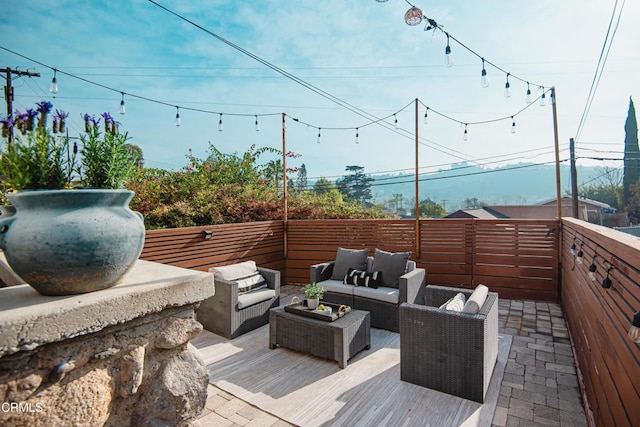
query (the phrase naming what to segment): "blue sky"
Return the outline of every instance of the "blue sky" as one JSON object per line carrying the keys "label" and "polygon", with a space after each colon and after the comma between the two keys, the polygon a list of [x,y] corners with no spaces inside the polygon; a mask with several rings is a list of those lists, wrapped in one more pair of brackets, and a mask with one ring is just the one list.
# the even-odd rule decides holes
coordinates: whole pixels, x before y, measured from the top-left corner
{"label": "blue sky", "polygon": [[[287,120],[287,148],[302,155],[293,165],[306,164],[309,177],[342,175],[346,165],[362,165],[367,172],[413,170],[415,162],[413,138],[393,130],[393,117],[387,127],[378,126],[287,79],[145,0],[94,2],[42,0],[28,7],[17,7],[0,17],[0,45],[54,68],[130,93],[176,105],[249,117],[223,116],[224,131],[218,132],[219,115],[180,110],[181,127],[174,126],[176,109],[125,96],[127,114],[117,115],[121,95],[58,73],[59,92],[54,98],[48,91],[53,71],[1,49],[0,65],[41,72],[41,78],[15,79],[15,108],[23,110],[46,98],[71,115],[70,130],[75,135],[83,129],[80,114],[110,111],[144,152],[147,166],[174,169],[186,166],[188,149],[201,158],[207,155],[209,141],[224,152],[244,152],[251,144],[281,148],[281,112],[312,126]],[[409,28],[402,17],[409,6],[403,0],[358,0],[292,1],[158,0],[164,6],[312,84],[379,118],[397,113],[399,127],[413,134],[414,114],[413,100],[418,97],[423,104],[465,123],[511,116],[525,107],[526,84],[511,78],[512,97],[504,99],[505,74],[487,65],[491,86],[480,87],[481,61],[452,41],[455,66],[443,67],[446,38],[441,32],[423,32],[424,25]],[[455,1],[413,2],[455,37],[488,60],[532,83],[557,87],[561,157],[568,158],[568,142],[578,127],[614,4],[614,0]],[[461,125],[431,114],[427,126],[420,121],[420,171],[433,171],[463,161],[494,166],[525,161],[546,162],[554,160],[551,106],[532,106],[516,117],[517,133],[510,134],[511,120],[468,127],[469,139],[463,142]],[[582,157],[621,157],[629,96],[640,99],[640,55],[637,50],[640,28],[632,18],[640,17],[640,3],[628,1],[625,8],[593,105],[577,145]],[[255,114],[275,114],[259,118],[260,132],[254,131]],[[618,165],[581,159],[582,164]],[[321,144],[316,142],[319,127],[323,129]],[[355,127],[359,127],[359,144],[355,144]]]}

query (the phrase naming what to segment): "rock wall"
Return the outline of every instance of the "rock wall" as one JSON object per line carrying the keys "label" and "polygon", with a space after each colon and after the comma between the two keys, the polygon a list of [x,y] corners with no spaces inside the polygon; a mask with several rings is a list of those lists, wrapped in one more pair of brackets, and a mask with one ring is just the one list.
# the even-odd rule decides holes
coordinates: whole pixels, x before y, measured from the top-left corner
{"label": "rock wall", "polygon": [[131,426],[189,425],[201,412],[205,404],[208,373],[196,350],[188,342],[202,331],[202,325],[193,318],[196,305],[172,308],[105,329],[100,332],[44,345],[30,351],[22,351],[0,358],[0,425],[7,426]]}

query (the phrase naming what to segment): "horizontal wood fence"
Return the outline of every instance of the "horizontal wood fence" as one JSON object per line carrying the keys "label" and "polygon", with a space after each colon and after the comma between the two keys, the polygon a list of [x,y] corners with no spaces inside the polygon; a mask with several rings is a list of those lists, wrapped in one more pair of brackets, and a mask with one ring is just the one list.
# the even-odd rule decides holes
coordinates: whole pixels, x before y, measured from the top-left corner
{"label": "horizontal wood fence", "polygon": [[[583,384],[594,420],[598,426],[637,426],[640,422],[640,345],[631,342],[627,336],[633,314],[640,309],[640,239],[615,230],[572,219],[564,218],[563,223],[562,280],[562,303],[574,345]],[[584,256],[582,264],[578,263],[570,248],[575,242],[577,251],[582,249]],[[609,267],[612,286],[605,290],[601,285]],[[596,281],[591,281],[588,276],[588,267],[593,262],[596,266]]]}
{"label": "horizontal wood fence", "polygon": [[[247,260],[254,260],[259,266],[280,270],[284,276],[286,272],[286,265],[284,257],[284,228],[283,221],[260,222],[214,225],[210,226],[152,230],[147,230],[146,237],[141,259],[204,271],[211,267],[231,264]],[[209,238],[205,238],[208,232],[212,233]]]}
{"label": "horizontal wood fence", "polygon": [[369,248],[372,256],[375,248],[391,251],[411,251],[418,266],[426,269],[426,281],[430,284],[464,287],[473,287],[481,283],[500,293],[500,297],[555,301],[558,297],[559,264],[558,251],[558,222],[554,220],[507,220],[440,219],[436,220],[419,220],[420,254],[416,254],[415,220],[293,220],[288,222],[287,280],[291,283],[308,283],[310,265],[334,259],[338,247],[355,248]]}

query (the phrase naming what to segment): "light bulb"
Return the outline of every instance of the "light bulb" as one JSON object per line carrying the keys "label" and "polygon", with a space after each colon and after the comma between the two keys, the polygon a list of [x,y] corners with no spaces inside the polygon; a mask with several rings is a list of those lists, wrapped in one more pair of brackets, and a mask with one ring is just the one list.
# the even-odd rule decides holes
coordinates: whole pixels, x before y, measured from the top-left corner
{"label": "light bulb", "polygon": [[410,26],[414,26],[418,25],[422,22],[423,18],[423,14],[421,10],[413,5],[405,14],[405,20],[406,24]]}
{"label": "light bulb", "polygon": [[516,133],[516,124],[513,118],[512,116],[512,118],[511,133],[514,134]]}
{"label": "light bulb", "polygon": [[576,245],[575,242],[574,243],[573,242],[570,250],[571,254],[575,256],[577,251]]}
{"label": "light bulb", "polygon": [[463,141],[468,141],[468,137],[467,124],[465,124],[465,126],[463,136]]}
{"label": "light bulb", "polygon": [[584,254],[582,250],[583,249],[580,249],[577,254],[576,258],[576,262],[579,264],[583,264],[583,258]]}
{"label": "light bulb", "polygon": [[632,321],[632,325],[630,329],[629,330],[628,335],[631,341],[635,343],[640,343],[640,311],[635,313]]}
{"label": "light bulb", "polygon": [[220,116],[218,126],[218,131],[223,131],[223,124],[222,119],[222,115],[220,112]]}
{"label": "light bulb", "polygon": [[531,104],[533,101],[531,92],[530,87],[528,82],[527,81],[527,86],[526,99],[525,99],[527,104]]}
{"label": "light bulb", "polygon": [[595,281],[596,279],[595,273],[597,269],[597,267],[595,263],[595,257],[594,255],[594,259],[592,262],[589,266],[588,271],[588,276],[591,281]]}
{"label": "light bulb", "polygon": [[445,50],[445,66],[448,67],[452,67],[454,62],[454,60],[449,42],[449,37],[447,34],[447,44]]}
{"label": "light bulb", "polygon": [[321,143],[321,128],[318,128],[317,142],[318,144]]}
{"label": "light bulb", "polygon": [[180,127],[181,126],[181,122],[179,113],[179,109],[177,108],[176,116],[175,121],[175,125],[176,127]]}
{"label": "light bulb", "polygon": [[358,128],[356,128],[355,143],[358,144],[359,144],[359,132]]}
{"label": "light bulb", "polygon": [[605,289],[607,289],[611,288],[612,284],[612,282],[607,272],[607,276],[603,279],[602,283],[602,287]]}
{"label": "light bulb", "polygon": [[511,95],[509,77],[510,73],[507,73],[505,86],[504,93],[504,97],[506,98],[510,98]]}
{"label": "light bulb", "polygon": [[122,94],[122,98],[120,104],[119,110],[119,114],[124,115],[126,112],[125,104],[124,99],[124,94]]}
{"label": "light bulb", "polygon": [[546,94],[544,90],[544,87],[541,87],[542,93],[540,100],[540,106],[542,106],[542,107],[546,105]]}
{"label": "light bulb", "polygon": [[483,58],[482,63],[481,80],[481,84],[483,88],[487,88],[490,84],[489,78],[488,78],[486,70],[484,64],[484,60]]}
{"label": "light bulb", "polygon": [[424,124],[428,124],[428,107],[425,111],[424,118],[423,117],[423,122]]}
{"label": "light bulb", "polygon": [[58,92],[58,86],[57,82],[56,73],[57,70],[54,69],[54,76],[53,76],[50,88],[50,93],[57,94]]}
{"label": "light bulb", "polygon": [[256,132],[260,131],[257,115],[255,117],[255,130]]}
{"label": "light bulb", "polygon": [[394,116],[394,126],[397,131],[398,128],[398,121],[395,113]]}

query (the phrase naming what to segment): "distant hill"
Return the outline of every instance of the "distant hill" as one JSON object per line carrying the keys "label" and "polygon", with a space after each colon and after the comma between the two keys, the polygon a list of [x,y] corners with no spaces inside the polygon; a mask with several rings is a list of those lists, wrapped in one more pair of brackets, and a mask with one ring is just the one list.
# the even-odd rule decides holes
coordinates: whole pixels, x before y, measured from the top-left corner
{"label": "distant hill", "polygon": [[[445,207],[449,211],[460,209],[465,198],[476,198],[480,201],[492,204],[532,204],[556,197],[556,185],[555,166],[530,163],[522,163],[495,168],[485,168],[464,163],[456,163],[450,169],[427,175],[421,176],[419,186],[420,199],[430,198]],[[372,190],[376,203],[396,198],[394,194],[402,194],[404,208],[412,206],[415,195],[415,183],[413,174],[402,174],[398,175],[375,175]],[[578,179],[579,185],[601,174],[601,167],[578,166]],[[561,165],[561,190],[564,195],[570,187],[570,171],[568,165]]]}

